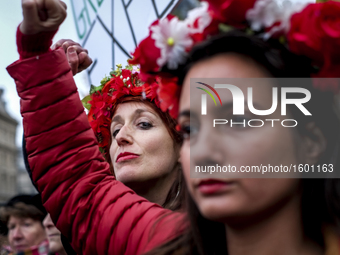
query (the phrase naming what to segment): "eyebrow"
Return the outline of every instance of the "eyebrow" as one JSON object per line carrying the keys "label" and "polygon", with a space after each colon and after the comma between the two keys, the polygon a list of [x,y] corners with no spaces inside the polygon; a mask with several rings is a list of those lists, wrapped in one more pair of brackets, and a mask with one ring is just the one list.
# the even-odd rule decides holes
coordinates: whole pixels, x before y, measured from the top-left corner
{"label": "eyebrow", "polygon": [[114,122],[122,122],[123,120],[121,116],[120,115],[116,115],[111,121],[111,123]]}
{"label": "eyebrow", "polygon": [[180,112],[177,119],[179,120],[182,117],[187,117],[193,119],[191,120],[198,119],[198,115],[196,113],[189,110],[183,110],[185,111]]}
{"label": "eyebrow", "polygon": [[[143,109],[136,109],[133,114],[136,115],[140,115],[145,112],[151,113],[152,114],[156,116],[156,117],[158,116],[150,111]],[[111,124],[114,122],[122,122],[124,121],[121,115],[116,115],[113,119],[112,117]]]}
{"label": "eyebrow", "polygon": [[190,117],[190,110],[185,110],[181,112],[180,112],[178,116],[178,120],[180,117]]}

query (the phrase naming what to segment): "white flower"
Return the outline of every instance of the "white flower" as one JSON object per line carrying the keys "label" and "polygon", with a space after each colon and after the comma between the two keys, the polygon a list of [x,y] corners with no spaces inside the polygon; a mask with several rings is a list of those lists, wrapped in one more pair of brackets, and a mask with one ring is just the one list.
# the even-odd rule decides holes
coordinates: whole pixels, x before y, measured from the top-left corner
{"label": "white flower", "polygon": [[[198,33],[202,33],[207,26],[211,23],[212,19],[208,12],[208,3],[204,1],[202,3],[201,1],[201,6],[193,9],[189,11],[187,17],[185,21],[190,29],[190,33],[193,34]],[[194,25],[197,20],[197,28],[194,28]]]}
{"label": "white flower", "polygon": [[285,32],[288,32],[290,28],[290,20],[292,15],[296,13],[300,12],[310,3],[314,3],[314,1],[313,0],[301,1],[294,1],[294,2],[287,0],[283,0],[282,3],[282,9],[283,9],[281,21],[281,25],[282,29],[284,29]]}
{"label": "white flower", "polygon": [[142,97],[144,100],[148,97],[146,97],[146,92],[144,91],[142,91]]}
{"label": "white flower", "polygon": [[177,17],[175,17],[170,20],[167,18],[160,20],[158,24],[151,27],[151,31],[153,32],[151,37],[155,40],[155,46],[161,50],[161,56],[157,60],[157,64],[161,67],[167,63],[167,67],[170,69],[177,69],[178,65],[184,63],[186,59],[187,55],[186,49],[192,46],[193,42],[189,35],[189,29],[184,21],[179,21]]}
{"label": "white flower", "polygon": [[[290,19],[293,14],[301,11],[307,4],[312,2],[312,0],[300,0],[296,1],[288,0],[259,0],[255,2],[255,6],[246,13],[246,19],[251,23],[251,27],[254,31],[258,31],[264,28],[268,28],[272,27],[270,30],[262,35],[265,39],[267,39],[277,32],[288,32],[290,25]],[[276,26],[273,26],[276,22],[280,24]]]}
{"label": "white flower", "polygon": [[246,18],[250,23],[251,27],[254,31],[258,31],[265,27],[269,27],[273,25],[277,20],[280,17],[281,11],[277,1],[273,0],[257,0],[254,5],[253,9],[248,10],[246,14]]}
{"label": "white flower", "polygon": [[140,71],[140,66],[139,65],[136,65],[132,66],[132,74],[138,73],[139,75]]}

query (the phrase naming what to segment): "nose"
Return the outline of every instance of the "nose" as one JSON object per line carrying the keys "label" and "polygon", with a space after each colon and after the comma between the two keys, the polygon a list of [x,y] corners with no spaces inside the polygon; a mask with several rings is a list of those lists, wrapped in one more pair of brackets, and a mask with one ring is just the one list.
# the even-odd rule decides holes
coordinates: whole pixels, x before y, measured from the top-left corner
{"label": "nose", "polygon": [[115,138],[116,141],[119,146],[121,146],[131,144],[133,143],[133,135],[132,137],[133,131],[129,125],[124,125],[119,131]]}
{"label": "nose", "polygon": [[13,240],[17,240],[16,241],[23,239],[23,235],[21,229],[21,227],[20,226],[16,226],[15,228],[11,230],[12,232],[12,236]]}
{"label": "nose", "polygon": [[43,224],[46,230],[47,229],[54,227],[54,225],[51,219],[50,214],[48,214],[45,218],[43,222]]}
{"label": "nose", "polygon": [[[205,167],[212,166],[221,165],[225,164],[227,157],[225,149],[225,145],[221,145],[221,141],[219,136],[216,132],[212,132],[211,127],[205,127],[202,124],[201,129],[197,135],[196,140],[193,144],[190,145],[190,153],[191,161],[193,165],[193,170],[197,166],[204,168]],[[202,177],[207,174],[201,173],[196,177]]]}

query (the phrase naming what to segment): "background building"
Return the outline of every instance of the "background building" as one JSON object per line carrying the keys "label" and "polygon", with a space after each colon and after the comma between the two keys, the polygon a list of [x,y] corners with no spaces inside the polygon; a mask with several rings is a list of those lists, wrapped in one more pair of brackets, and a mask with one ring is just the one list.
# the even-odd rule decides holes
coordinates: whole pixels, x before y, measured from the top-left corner
{"label": "background building", "polygon": [[16,120],[11,117],[7,112],[5,108],[5,103],[3,99],[3,89],[0,89],[0,201],[4,202],[17,193],[17,167],[16,162],[17,160],[18,150],[15,143],[16,129],[18,124]]}
{"label": "background building", "polygon": [[15,119],[10,116],[6,110],[6,104],[3,99],[3,89],[0,88],[0,203],[7,202],[10,198],[19,193],[32,193],[36,192],[25,170],[23,161],[22,156],[21,150],[17,148],[15,141],[17,127],[18,123]]}

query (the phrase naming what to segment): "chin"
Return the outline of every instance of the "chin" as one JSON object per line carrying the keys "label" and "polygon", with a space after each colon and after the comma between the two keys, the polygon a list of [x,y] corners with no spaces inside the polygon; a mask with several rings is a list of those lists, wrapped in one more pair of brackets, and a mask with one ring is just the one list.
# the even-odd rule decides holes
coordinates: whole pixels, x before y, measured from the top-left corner
{"label": "chin", "polygon": [[55,253],[60,252],[63,248],[62,244],[50,243],[50,244],[49,248],[51,253]]}
{"label": "chin", "polygon": [[22,248],[18,249],[14,248],[12,249],[16,252],[24,252],[26,250],[30,249],[30,246],[29,246]]}
{"label": "chin", "polygon": [[132,167],[124,167],[115,172],[116,178],[119,181],[125,183],[133,182],[139,179],[139,175],[137,170]]}
{"label": "chin", "polygon": [[199,209],[202,216],[209,220],[226,223],[230,222],[230,220],[238,218],[241,214],[241,212],[245,212],[245,208],[242,209],[238,204],[233,202],[234,201],[228,201],[228,199],[224,198],[217,198],[209,197],[203,199],[197,203]]}

